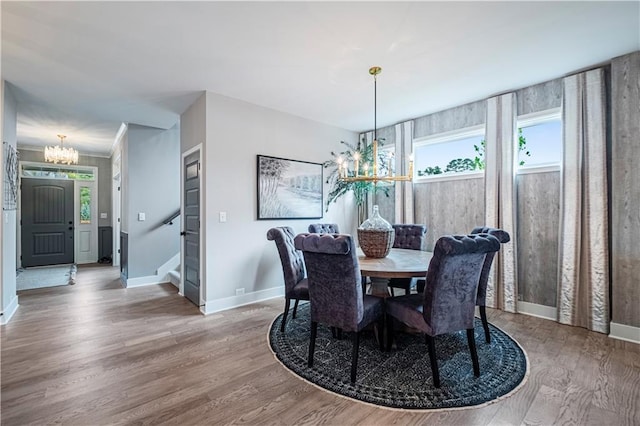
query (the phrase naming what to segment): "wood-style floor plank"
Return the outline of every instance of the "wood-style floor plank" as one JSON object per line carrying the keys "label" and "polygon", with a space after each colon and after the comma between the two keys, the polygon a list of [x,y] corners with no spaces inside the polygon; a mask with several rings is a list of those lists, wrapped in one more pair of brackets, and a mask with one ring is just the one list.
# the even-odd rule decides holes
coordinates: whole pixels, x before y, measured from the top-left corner
{"label": "wood-style floor plank", "polygon": [[390,410],[352,401],[315,388],[284,369],[275,359],[267,344],[268,327],[283,307],[280,298],[203,317],[171,284],[125,289],[121,287],[117,268],[102,266],[80,266],[75,285],[19,292],[20,307],[11,322],[0,329],[1,359],[1,425],[56,424],[93,425],[202,425],[206,424],[293,425],[320,424],[407,425],[494,425],[601,424],[640,425],[640,345],[613,340],[603,335],[541,319],[489,309],[489,320],[513,336],[526,350],[532,368],[526,384],[514,395],[483,407],[460,410],[424,412]]}

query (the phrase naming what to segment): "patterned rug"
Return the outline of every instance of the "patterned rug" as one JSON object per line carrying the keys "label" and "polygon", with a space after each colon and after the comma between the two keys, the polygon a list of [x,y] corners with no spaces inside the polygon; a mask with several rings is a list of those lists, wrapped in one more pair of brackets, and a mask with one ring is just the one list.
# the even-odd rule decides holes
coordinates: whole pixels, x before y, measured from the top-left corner
{"label": "patterned rug", "polygon": [[17,269],[16,284],[16,290],[27,290],[40,288],[70,285],[75,284],[75,276],[77,269],[76,264],[59,265],[24,268]]}
{"label": "patterned rug", "polygon": [[394,336],[397,347],[390,352],[381,352],[372,331],[364,331],[361,336],[356,385],[350,385],[350,374],[352,346],[351,334],[344,333],[342,340],[332,338],[330,328],[319,324],[313,368],[307,368],[308,347],[310,334],[309,304],[300,304],[295,321],[289,313],[285,333],[279,332],[282,314],[275,319],[269,332],[269,342],[276,358],[287,368],[300,377],[320,387],[343,396],[364,402],[387,407],[406,409],[447,409],[478,406],[504,398],[517,390],[525,382],[529,369],[527,357],[522,348],[504,332],[491,324],[491,344],[486,344],[480,320],[476,319],[476,342],[481,374],[479,378],[474,377],[465,331],[436,337],[436,349],[442,387],[438,389],[433,386],[427,346],[423,335],[395,331]]}

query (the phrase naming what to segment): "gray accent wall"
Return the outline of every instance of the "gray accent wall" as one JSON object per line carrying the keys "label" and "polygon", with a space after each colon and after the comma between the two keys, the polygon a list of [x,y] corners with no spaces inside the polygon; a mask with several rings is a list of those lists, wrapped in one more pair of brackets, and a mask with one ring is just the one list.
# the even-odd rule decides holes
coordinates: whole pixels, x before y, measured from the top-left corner
{"label": "gray accent wall", "polygon": [[611,197],[611,251],[612,267],[611,282],[612,322],[635,327],[640,327],[640,146],[640,51],[611,60],[611,112],[612,124]]}
{"label": "gray accent wall", "polygon": [[474,102],[417,118],[414,121],[414,138],[419,138],[485,124],[486,118],[486,102],[484,99]]}
{"label": "gray accent wall", "polygon": [[[123,156],[126,149],[128,183],[124,203],[123,214],[127,216],[128,250],[128,279],[155,275],[157,269],[180,251],[180,221],[176,220],[172,226],[161,223],[180,207],[180,130],[178,125],[166,130],[130,124],[127,131],[127,138],[123,146]],[[145,221],[138,220],[138,213],[145,213]]]}

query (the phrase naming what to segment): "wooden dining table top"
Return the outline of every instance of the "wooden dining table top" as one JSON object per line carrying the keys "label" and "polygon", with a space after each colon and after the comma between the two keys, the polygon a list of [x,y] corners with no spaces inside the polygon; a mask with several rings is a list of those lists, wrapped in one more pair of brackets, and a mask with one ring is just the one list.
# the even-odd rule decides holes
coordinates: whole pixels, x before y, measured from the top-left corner
{"label": "wooden dining table top", "polygon": [[359,247],[358,249],[358,258],[361,274],[365,276],[381,278],[401,278],[422,277],[426,276],[428,266],[433,254],[432,252],[416,250],[392,248],[387,256],[383,258],[374,258],[366,257]]}

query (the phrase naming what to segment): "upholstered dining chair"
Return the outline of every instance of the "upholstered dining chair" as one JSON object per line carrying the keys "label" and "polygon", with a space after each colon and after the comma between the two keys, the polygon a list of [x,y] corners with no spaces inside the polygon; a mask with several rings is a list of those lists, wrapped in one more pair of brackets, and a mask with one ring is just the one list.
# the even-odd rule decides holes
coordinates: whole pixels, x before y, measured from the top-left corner
{"label": "upholstered dining chair", "polygon": [[[477,295],[476,304],[479,308],[480,315],[485,335],[485,339],[486,343],[490,343],[490,333],[486,313],[486,298],[487,286],[491,268],[496,253],[488,253],[485,260],[481,276],[480,276]],[[497,238],[500,243],[503,244],[510,241],[510,237],[509,233],[501,229],[486,227],[476,227],[471,232],[471,234],[487,234],[492,235]]]}
{"label": "upholstered dining chair", "polygon": [[[458,235],[444,236],[438,239],[434,248],[434,253],[429,265],[426,280],[427,284],[423,294],[413,294],[386,299],[386,314],[408,325],[425,333],[429,354],[434,386],[440,388],[440,383],[435,344],[435,336],[465,329],[471,355],[474,374],[477,378],[480,374],[475,342],[474,327],[475,304],[479,280],[487,253],[499,251],[500,243],[494,236],[486,234],[477,235]],[[389,336],[387,343],[390,350],[393,333],[392,320],[387,321]]]}
{"label": "upholstered dining chair", "polygon": [[[397,248],[417,250],[424,250],[427,228],[425,225],[413,224],[394,224],[395,238],[393,248]],[[404,289],[405,294],[410,294],[412,281],[412,278],[391,278],[388,285],[391,290],[392,297],[394,294],[394,288]]]}
{"label": "upholstered dining chair", "polygon": [[340,233],[338,224],[332,223],[318,223],[314,224],[310,224],[308,227],[308,233],[316,233],[320,234],[329,233],[338,234]]}
{"label": "upholstered dining chair", "polygon": [[291,300],[295,300],[292,317],[295,318],[299,300],[309,300],[308,281],[305,275],[304,261],[303,254],[295,248],[294,239],[295,235],[292,228],[285,226],[268,229],[267,239],[275,242],[280,258],[284,276],[285,288],[285,305],[281,327],[281,332],[284,332]]}
{"label": "upholstered dining chair", "polygon": [[309,346],[308,366],[312,368],[314,355],[318,323],[347,332],[353,332],[353,342],[350,382],[355,384],[356,378],[360,335],[363,328],[375,321],[379,322],[378,330],[380,347],[384,349],[382,334],[384,319],[384,300],[371,295],[363,295],[360,279],[360,272],[355,244],[352,236],[340,234],[322,234],[308,233],[295,236],[295,247],[303,252],[308,275],[311,318],[311,330]]}

